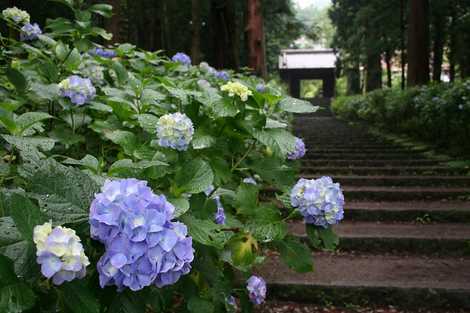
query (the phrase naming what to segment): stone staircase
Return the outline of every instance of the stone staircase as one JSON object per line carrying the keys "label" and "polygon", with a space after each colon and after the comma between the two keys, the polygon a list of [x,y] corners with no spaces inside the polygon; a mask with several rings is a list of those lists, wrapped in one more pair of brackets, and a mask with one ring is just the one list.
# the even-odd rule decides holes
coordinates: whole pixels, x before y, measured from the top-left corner
{"label": "stone staircase", "polygon": [[[332,304],[340,306],[371,305],[401,307],[411,309],[439,309],[450,312],[470,309],[470,181],[469,170],[446,167],[448,160],[443,158],[431,159],[423,148],[416,149],[400,146],[369,134],[366,129],[351,126],[324,111],[319,114],[297,116],[295,123],[298,136],[303,137],[309,150],[303,162],[302,177],[315,178],[326,175],[341,183],[346,199],[345,220],[334,228],[341,239],[339,251],[333,253],[323,252],[313,253],[315,273],[296,273],[287,268],[276,255],[270,257],[267,265],[260,271],[269,284],[269,296],[272,301],[295,301],[303,303]],[[291,232],[301,237],[305,236],[303,223],[291,224]]]}

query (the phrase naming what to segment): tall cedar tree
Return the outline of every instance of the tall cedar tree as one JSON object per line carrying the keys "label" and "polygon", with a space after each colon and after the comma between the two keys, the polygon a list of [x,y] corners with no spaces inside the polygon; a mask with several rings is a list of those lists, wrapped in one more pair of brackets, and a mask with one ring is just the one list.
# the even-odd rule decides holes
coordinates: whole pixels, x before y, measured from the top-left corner
{"label": "tall cedar tree", "polygon": [[408,20],[408,77],[407,82],[408,86],[423,85],[429,83],[429,24],[428,22],[429,0],[409,0],[410,8]]}
{"label": "tall cedar tree", "polygon": [[247,0],[247,21],[246,30],[248,45],[248,66],[253,69],[257,75],[259,75],[265,78],[267,77],[266,61],[265,42],[264,26],[262,5],[261,0]]}

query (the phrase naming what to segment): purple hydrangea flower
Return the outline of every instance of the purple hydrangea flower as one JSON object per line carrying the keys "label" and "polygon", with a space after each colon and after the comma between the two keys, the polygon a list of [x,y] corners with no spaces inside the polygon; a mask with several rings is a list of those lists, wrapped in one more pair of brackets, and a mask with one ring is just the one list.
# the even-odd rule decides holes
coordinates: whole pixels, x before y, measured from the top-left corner
{"label": "purple hydrangea flower", "polygon": [[322,178],[309,180],[301,178],[293,188],[290,195],[292,207],[299,209],[305,220],[305,223],[326,227],[330,225],[336,224],[343,219],[344,207],[344,196],[338,183],[334,183],[330,177],[320,177]]}
{"label": "purple hydrangea flower", "polygon": [[194,129],[192,121],[184,114],[177,112],[178,113],[167,114],[160,117],[157,126],[157,136],[159,140],[158,142],[160,146],[164,147],[168,147],[180,151],[186,151],[192,139],[194,133]]}
{"label": "purple hydrangea flower", "polygon": [[296,160],[301,158],[305,155],[306,151],[305,145],[302,139],[296,137],[295,142],[295,150],[289,153],[288,152],[287,158],[290,160]]}
{"label": "purple hydrangea flower", "polygon": [[33,240],[36,245],[37,251],[37,261],[41,266],[41,271],[43,275],[49,279],[52,278],[52,282],[56,285],[60,285],[66,281],[71,281],[77,278],[83,278],[86,274],[86,267],[90,264],[88,259],[84,252],[80,239],[76,234],[74,230],[64,227],[58,226],[53,229],[50,222],[36,226],[33,232]]}
{"label": "purple hydrangea flower", "polygon": [[260,83],[261,84],[257,84],[256,87],[256,91],[260,93],[264,93],[266,89],[266,86],[264,84]]}
{"label": "purple hydrangea flower", "polygon": [[23,41],[30,41],[35,40],[39,37],[38,36],[42,34],[42,32],[38,24],[36,23],[32,24],[28,23],[21,28],[20,39]]}
{"label": "purple hydrangea flower", "polygon": [[236,299],[234,296],[231,295],[226,298],[226,300],[227,304],[235,308],[237,308],[237,304]]}
{"label": "purple hydrangea flower", "polygon": [[95,56],[99,56],[105,58],[113,58],[117,56],[116,52],[113,50],[109,49],[105,49],[97,47],[92,49],[88,53]]}
{"label": "purple hydrangea flower", "polygon": [[191,64],[191,58],[186,54],[181,52],[177,52],[172,58],[172,61],[175,62],[177,62],[181,64],[186,66],[190,66]]}
{"label": "purple hydrangea flower", "polygon": [[90,227],[91,237],[105,244],[105,253],[98,262],[97,266],[101,287],[116,285],[120,291],[127,287],[135,291],[154,284],[158,287],[174,284],[181,276],[190,272],[194,253],[192,246],[192,238],[187,236],[187,229],[184,224],[171,221],[174,213],[174,208],[163,195],[159,196],[154,194],[145,181],[134,179],[124,179],[113,181],[107,181],[102,188],[101,193],[96,195],[90,209]]}
{"label": "purple hydrangea flower", "polygon": [[214,218],[215,223],[221,225],[225,224],[226,218],[225,214],[224,209],[222,206],[218,206]]}
{"label": "purple hydrangea flower", "polygon": [[266,283],[263,278],[253,275],[247,281],[247,287],[246,287],[249,293],[249,297],[251,302],[258,305],[263,303],[265,301],[266,295],[267,290]]}
{"label": "purple hydrangea flower", "polygon": [[79,106],[84,104],[94,98],[96,94],[96,90],[92,84],[91,80],[87,78],[83,78],[76,75],[72,75],[59,83],[60,91],[62,96],[69,98],[71,102]]}
{"label": "purple hydrangea flower", "polygon": [[216,78],[217,78],[221,80],[228,81],[230,78],[229,74],[227,73],[229,72],[223,71],[219,71],[215,73]]}

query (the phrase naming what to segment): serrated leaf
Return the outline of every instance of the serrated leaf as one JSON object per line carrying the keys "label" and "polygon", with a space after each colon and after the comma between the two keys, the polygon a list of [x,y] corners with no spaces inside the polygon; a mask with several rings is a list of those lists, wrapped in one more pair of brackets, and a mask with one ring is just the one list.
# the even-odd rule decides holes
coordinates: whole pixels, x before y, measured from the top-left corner
{"label": "serrated leaf", "polygon": [[275,129],[269,129],[261,131],[254,131],[253,136],[262,143],[271,148],[275,153],[280,154],[280,156],[285,157],[289,153],[294,151],[295,147],[296,137],[286,130],[277,128]]}
{"label": "serrated leaf", "polygon": [[287,234],[287,227],[284,222],[266,223],[261,223],[259,222],[249,223],[246,225],[246,229],[255,237],[257,241],[265,243],[269,242],[282,240]]}
{"label": "serrated leaf", "polygon": [[55,53],[57,57],[60,61],[65,61],[65,60],[67,57],[70,50],[69,49],[64,43],[60,42],[59,42],[55,48]]}
{"label": "serrated leaf", "polygon": [[213,146],[216,142],[216,140],[213,136],[206,134],[203,131],[199,130],[194,134],[194,136],[192,140],[192,144],[193,148],[197,150],[209,148]]}
{"label": "serrated leaf", "polygon": [[277,128],[286,128],[288,125],[285,123],[280,122],[269,118],[266,121],[266,126],[264,126],[268,129]]}
{"label": "serrated leaf", "polygon": [[118,80],[120,84],[124,84],[127,82],[128,78],[128,73],[125,67],[118,61],[113,61],[111,68],[112,66],[112,68],[116,73]]}
{"label": "serrated leaf", "polygon": [[199,193],[205,191],[212,184],[214,179],[214,175],[212,170],[209,164],[205,161],[201,159],[194,159],[185,164],[177,173],[175,177],[175,181],[178,189],[182,192],[195,193]]}
{"label": "serrated leaf", "polygon": [[45,215],[58,224],[70,223],[87,220],[90,205],[94,197],[94,194],[99,191],[99,187],[92,178],[78,169],[71,167],[67,167],[51,159],[39,161],[39,167],[34,171],[30,180],[30,189],[37,199]]}
{"label": "serrated leaf", "polygon": [[100,310],[100,306],[97,298],[93,295],[92,290],[84,281],[77,280],[64,284],[61,288],[61,296],[63,297],[64,303],[69,309],[71,312],[78,313],[98,313]]}
{"label": "serrated leaf", "polygon": [[113,8],[111,5],[107,4],[94,4],[88,8],[88,11],[101,15],[105,17],[109,18],[112,16],[112,12]]}
{"label": "serrated leaf", "polygon": [[188,311],[194,313],[202,313],[202,312],[206,313],[210,313],[214,312],[214,306],[211,301],[206,300],[195,296],[194,296],[189,299],[187,306]]}
{"label": "serrated leaf", "polygon": [[0,125],[4,126],[8,131],[12,134],[16,133],[17,127],[14,114],[10,111],[4,109],[0,107]]}
{"label": "serrated leaf", "polygon": [[99,173],[99,161],[93,156],[88,154],[80,160],[76,160],[71,158],[67,158],[67,159],[63,161],[64,164],[77,165],[83,166],[91,170],[95,173]]}
{"label": "serrated leaf", "polygon": [[36,297],[34,293],[31,288],[24,283],[18,283],[6,286],[0,289],[0,312],[11,313],[20,313],[32,308],[36,301]]}
{"label": "serrated leaf", "polygon": [[259,189],[257,186],[250,184],[241,184],[237,189],[236,194],[235,201],[237,213],[245,215],[254,215],[257,209],[258,205],[258,197]]}
{"label": "serrated leaf", "polygon": [[252,235],[248,234],[243,234],[245,235],[240,235],[236,237],[231,240],[229,246],[231,259],[234,265],[243,267],[250,266],[255,261],[256,257],[256,252],[258,249],[258,244],[256,240]]}
{"label": "serrated leaf", "polygon": [[175,209],[174,217],[177,218],[184,214],[189,210],[190,206],[188,199],[180,197],[181,198],[169,198],[168,201],[174,205]]}
{"label": "serrated leaf", "polygon": [[27,86],[27,81],[24,75],[19,71],[13,68],[7,68],[6,72],[6,76],[10,82],[14,85],[17,92],[22,93],[26,90]]}
{"label": "serrated leaf", "polygon": [[116,144],[120,145],[123,149],[125,153],[129,155],[133,155],[134,151],[137,149],[138,145],[138,140],[135,134],[131,132],[127,131],[120,130],[116,130],[114,131],[108,131],[104,133],[105,137],[107,138]]}
{"label": "serrated leaf", "polygon": [[13,193],[11,197],[10,204],[11,206],[10,211],[13,219],[18,230],[22,235],[25,240],[32,241],[33,237],[33,230],[35,226],[42,223],[40,211],[38,207],[32,202],[27,198],[19,194]]}
{"label": "serrated leaf", "polygon": [[69,71],[73,71],[77,69],[81,62],[81,56],[79,52],[75,47],[69,54],[65,62],[64,61],[64,65]]}
{"label": "serrated leaf", "polygon": [[134,162],[129,159],[123,159],[117,161],[111,165],[108,171],[108,175],[129,174],[136,173],[136,171],[141,171],[151,167],[158,166],[156,167],[164,166],[168,166],[168,164],[157,160],[152,161],[142,160],[144,161]]}
{"label": "serrated leaf", "polygon": [[221,231],[221,226],[216,224],[211,220],[204,220],[198,219],[190,215],[186,214],[180,219],[185,223],[188,228],[189,233],[193,240],[204,245],[212,246],[216,248],[221,249],[225,244],[230,237],[230,235],[225,233]]}
{"label": "serrated leaf", "polygon": [[30,148],[35,148],[39,149],[43,151],[48,151],[52,150],[55,144],[55,140],[50,138],[44,137],[22,137],[6,135],[1,136],[9,143],[14,146],[19,150],[27,151],[32,149]]}
{"label": "serrated leaf", "polygon": [[157,124],[159,119],[157,116],[150,114],[138,114],[137,117],[139,124],[144,130],[150,134],[155,134],[156,132]]}
{"label": "serrated leaf", "polygon": [[318,110],[318,106],[313,106],[310,102],[290,97],[286,97],[279,102],[279,106],[281,110],[288,112],[295,113],[313,113],[317,111]]}
{"label": "serrated leaf", "polygon": [[7,256],[0,255],[0,287],[2,287],[13,284],[14,283],[18,280],[14,271],[14,268],[12,260],[6,257]]}
{"label": "serrated leaf", "polygon": [[310,250],[307,246],[303,244],[297,239],[290,236],[281,241],[276,241],[275,245],[277,249],[280,253],[281,259],[291,268],[296,271],[301,273],[313,271],[312,255]]}
{"label": "serrated leaf", "polygon": [[324,250],[333,251],[335,250],[339,243],[339,238],[334,232],[331,226],[327,228],[317,226],[310,224],[306,224],[306,232],[310,242],[315,248],[319,249],[323,248]]}
{"label": "serrated leaf", "polygon": [[42,112],[26,112],[16,118],[16,124],[18,129],[17,134],[18,135],[23,135],[25,131],[32,127],[36,124],[42,121],[47,119],[52,118],[52,116],[46,113]]}

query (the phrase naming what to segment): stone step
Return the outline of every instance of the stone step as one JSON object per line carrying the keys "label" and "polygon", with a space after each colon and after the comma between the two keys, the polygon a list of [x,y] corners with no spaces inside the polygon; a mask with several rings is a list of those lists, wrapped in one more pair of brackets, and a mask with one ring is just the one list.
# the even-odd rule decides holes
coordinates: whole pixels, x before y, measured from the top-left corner
{"label": "stone step", "polygon": [[347,186],[343,188],[345,199],[350,201],[355,200],[363,200],[396,201],[425,200],[462,199],[467,200],[470,196],[470,188],[448,188],[440,187],[442,188],[430,187],[370,187],[372,186],[364,187],[353,187]]}
{"label": "stone step", "polygon": [[312,149],[310,150],[316,153],[333,154],[344,154],[349,155],[347,154],[368,153],[389,153],[406,154],[410,154],[427,152],[428,150],[424,148],[407,149],[402,147],[393,147],[377,149],[378,148],[373,148],[365,149],[361,147],[355,147],[357,148],[350,147],[352,148],[328,148]]}
{"label": "stone step", "polygon": [[366,151],[367,150],[380,149],[387,150],[401,148],[401,147],[393,145],[387,144],[371,144],[363,145],[359,146],[355,144],[345,143],[341,144],[321,143],[310,144],[306,141],[307,147],[307,148],[310,147],[310,149],[358,149]]}
{"label": "stone step", "polygon": [[355,305],[371,304],[400,306],[404,308],[434,309],[438,308],[449,309],[470,309],[470,258],[443,258],[418,256],[370,255],[317,253],[313,255],[315,272],[309,273],[297,273],[291,270],[275,255],[268,257],[262,268],[258,269],[258,274],[266,279],[268,286],[268,295],[270,299],[274,299],[315,303],[322,303],[326,301],[338,305]]}
{"label": "stone step", "polygon": [[374,152],[360,153],[319,153],[316,151],[312,150],[306,152],[306,159],[317,159],[340,160],[346,160],[344,159],[353,160],[388,160],[392,159],[397,160],[429,160],[429,157],[421,154],[405,153],[378,153]]}
{"label": "stone step", "polygon": [[415,222],[419,223],[437,222],[460,223],[470,223],[470,201],[428,201],[388,202],[377,202],[359,201],[353,202],[347,201],[345,209],[345,221],[396,222]]}
{"label": "stone step", "polygon": [[315,167],[302,167],[303,176],[308,175],[322,176],[345,175],[404,175],[430,175],[457,175],[459,174],[464,175],[468,174],[470,170],[468,169],[451,168],[443,166],[389,166],[385,167],[371,166],[356,166],[352,167],[342,166],[319,166]]}
{"label": "stone step", "polygon": [[[411,176],[403,175],[384,176],[374,175],[361,176],[355,175],[331,175],[335,182],[339,182],[344,186],[424,186],[422,187],[431,186],[457,186],[466,187],[470,186],[470,176],[427,176],[409,175]],[[309,179],[318,178],[318,175],[306,174],[301,176]]]}
{"label": "stone step", "polygon": [[[386,253],[391,252],[403,254],[439,255],[456,256],[470,255],[470,247],[467,245],[470,240],[470,224],[460,223],[440,223],[430,224],[408,223],[374,222],[358,222],[345,221],[333,227],[336,233],[340,238],[340,249],[346,251],[350,251],[370,253]],[[305,226],[301,221],[289,224],[289,229],[292,234],[306,239]]]}
{"label": "stone step", "polygon": [[[309,159],[306,157],[302,162],[303,166],[307,168],[309,167],[324,166],[346,166],[350,167],[359,166],[363,167],[366,166],[384,167],[393,166],[433,166],[440,165],[442,162],[435,160],[398,160],[394,159],[388,160],[347,160],[349,159],[341,160],[317,159]],[[302,169],[305,170],[305,168]]]}

